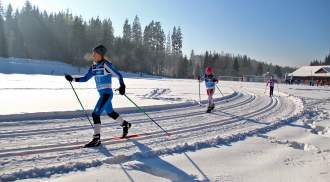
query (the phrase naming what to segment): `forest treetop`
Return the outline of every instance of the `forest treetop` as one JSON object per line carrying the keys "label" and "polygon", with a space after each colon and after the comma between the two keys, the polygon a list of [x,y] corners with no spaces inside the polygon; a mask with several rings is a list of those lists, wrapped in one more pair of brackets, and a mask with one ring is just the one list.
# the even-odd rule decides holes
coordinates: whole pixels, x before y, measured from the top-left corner
{"label": "forest treetop", "polygon": [[255,60],[245,55],[235,55],[227,53],[218,53],[214,51],[205,51],[203,55],[198,55],[192,50],[189,57],[182,54],[184,32],[181,26],[174,26],[172,30],[163,30],[161,22],[153,20],[142,29],[139,16],[135,16],[131,24],[127,18],[123,25],[122,36],[115,36],[111,18],[101,19],[98,17],[85,20],[80,16],[75,16],[69,11],[55,13],[41,12],[37,6],[34,6],[27,0],[21,10],[14,10],[10,4],[4,9],[0,2],[0,57],[15,57],[36,59],[59,60],[80,67],[85,67],[91,64],[89,60],[91,49],[98,44],[104,44],[109,50],[108,56],[113,63],[121,70],[133,72],[142,72],[157,75],[182,78],[193,78],[203,73],[205,67],[209,66],[213,66],[216,74],[221,75],[233,76],[254,75],[262,75],[267,72],[271,74],[275,74],[281,77],[286,73],[292,72],[293,68],[269,64]]}

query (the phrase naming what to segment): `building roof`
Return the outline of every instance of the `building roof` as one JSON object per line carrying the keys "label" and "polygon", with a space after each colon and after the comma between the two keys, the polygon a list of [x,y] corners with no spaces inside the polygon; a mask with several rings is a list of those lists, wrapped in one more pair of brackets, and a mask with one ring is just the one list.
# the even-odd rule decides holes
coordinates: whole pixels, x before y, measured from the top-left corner
{"label": "building roof", "polygon": [[298,77],[330,77],[330,65],[324,65],[320,66],[304,66],[300,68],[293,72],[294,73],[289,74],[289,76]]}
{"label": "building roof", "polygon": [[320,73],[330,73],[330,67],[323,67],[314,73],[317,73],[315,74]]}

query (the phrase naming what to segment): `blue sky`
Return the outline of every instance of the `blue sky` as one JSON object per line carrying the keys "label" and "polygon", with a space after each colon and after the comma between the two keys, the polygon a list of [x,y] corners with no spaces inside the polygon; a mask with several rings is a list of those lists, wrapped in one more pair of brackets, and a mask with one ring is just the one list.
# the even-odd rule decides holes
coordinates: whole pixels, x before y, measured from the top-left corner
{"label": "blue sky", "polygon": [[[112,20],[116,35],[121,35],[123,22],[127,17],[131,23],[135,15],[139,16],[143,27],[152,20],[160,21],[166,33],[172,30],[173,26],[181,26],[183,31],[184,41],[183,49],[184,53],[189,55],[191,50],[194,49],[196,53],[201,53],[207,50],[220,52],[222,51],[235,54],[245,54],[255,59],[276,64],[294,66],[299,66],[307,64],[313,59],[323,59],[330,51],[330,0],[100,0],[94,1],[72,0],[30,0],[33,4],[38,5],[40,9],[55,12],[68,9],[75,15],[82,15],[86,20],[92,17],[109,18]],[[2,0],[5,7],[9,2],[15,7],[21,8],[26,0]]]}

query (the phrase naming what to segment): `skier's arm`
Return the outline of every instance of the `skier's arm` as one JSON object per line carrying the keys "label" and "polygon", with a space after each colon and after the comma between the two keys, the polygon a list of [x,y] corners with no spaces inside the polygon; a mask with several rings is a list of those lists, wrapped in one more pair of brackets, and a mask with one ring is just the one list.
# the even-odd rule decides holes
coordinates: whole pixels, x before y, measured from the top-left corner
{"label": "skier's arm", "polygon": [[198,80],[201,82],[203,82],[205,80],[205,76],[198,76]]}
{"label": "skier's arm", "polygon": [[212,81],[218,83],[219,81],[217,77],[214,77]]}
{"label": "skier's arm", "polygon": [[107,71],[112,74],[118,77],[119,82],[121,86],[125,85],[124,82],[122,74],[109,62],[107,62],[104,64],[106,71]]}
{"label": "skier's arm", "polygon": [[87,82],[91,77],[92,79],[93,74],[92,69],[92,67],[90,67],[87,73],[82,77],[75,77],[73,80],[77,82]]}

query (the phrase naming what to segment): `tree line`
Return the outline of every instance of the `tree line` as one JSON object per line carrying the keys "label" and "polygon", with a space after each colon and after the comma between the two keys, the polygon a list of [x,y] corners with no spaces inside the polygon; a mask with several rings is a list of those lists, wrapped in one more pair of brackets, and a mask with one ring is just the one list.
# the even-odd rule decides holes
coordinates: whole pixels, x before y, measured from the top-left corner
{"label": "tree line", "polygon": [[183,33],[180,26],[174,26],[172,30],[165,33],[164,29],[159,21],[152,21],[142,29],[139,17],[137,15],[131,23],[127,18],[123,25],[122,36],[115,36],[111,19],[92,18],[88,20],[84,20],[81,16],[75,16],[69,11],[54,13],[41,12],[38,7],[34,6],[27,0],[21,10],[14,10],[10,4],[4,9],[0,2],[0,57],[15,57],[37,59],[60,60],[75,66],[84,67],[91,65],[91,49],[98,44],[104,44],[109,50],[107,55],[114,64],[121,70],[132,72],[141,72],[156,75],[180,78],[193,78],[203,73],[204,69],[208,66],[214,67],[216,74],[232,76],[255,75],[262,75],[266,73],[275,74],[281,77],[287,72],[291,72],[292,68],[269,64],[255,60],[245,55],[237,55],[207,51],[203,54],[197,54],[192,50],[190,56],[184,55],[182,51],[183,43]]}
{"label": "tree line", "polygon": [[326,65],[330,65],[330,52],[324,59],[324,61],[315,59],[316,60],[314,60],[310,62],[310,66],[315,66]]}

